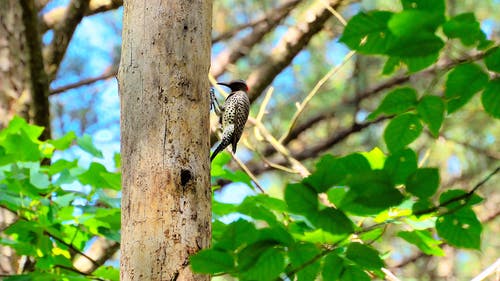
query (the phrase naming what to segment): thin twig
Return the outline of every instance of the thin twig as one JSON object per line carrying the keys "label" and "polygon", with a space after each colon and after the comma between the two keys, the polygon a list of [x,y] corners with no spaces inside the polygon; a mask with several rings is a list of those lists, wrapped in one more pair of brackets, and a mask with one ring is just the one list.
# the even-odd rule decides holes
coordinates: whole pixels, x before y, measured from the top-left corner
{"label": "thin twig", "polygon": [[493,263],[493,264],[488,267],[478,275],[471,280],[472,281],[480,281],[484,280],[489,276],[496,272],[500,271],[500,258]]}
{"label": "thin twig", "polygon": [[233,158],[243,171],[249,176],[256,186],[261,192],[261,193],[266,194],[265,190],[263,188],[256,177],[248,168],[234,153],[235,152],[230,151],[231,154]]}
{"label": "thin twig", "polygon": [[325,8],[331,12],[339,21],[343,26],[345,26],[347,25],[347,21],[345,20],[343,16],[330,6],[328,2],[326,0],[322,0],[320,1],[323,5],[324,3]]}
{"label": "thin twig", "polygon": [[334,67],[318,81],[314,87],[299,106],[297,110],[291,120],[290,125],[288,129],[284,135],[279,139],[279,142],[282,143],[284,139],[288,138],[288,136],[294,127],[300,115],[304,110],[305,108],[323,85],[336,73],[341,69],[341,67],[345,65],[355,53],[355,51],[350,51],[344,58],[342,62],[338,65]]}
{"label": "thin twig", "polygon": [[249,122],[254,125],[258,128],[262,136],[281,154],[292,164],[293,169],[297,170],[302,177],[307,177],[310,173],[304,165],[303,165],[291,155],[290,151],[284,146],[275,138],[272,136],[262,123],[258,122],[253,118],[249,116]]}
{"label": "thin twig", "polygon": [[68,84],[60,87],[55,88],[50,90],[50,95],[53,95],[58,94],[62,92],[68,91],[68,90],[91,84],[102,80],[106,80],[113,77],[116,77],[117,73],[117,71],[115,70],[110,72],[104,73],[96,77],[88,78],[82,80],[77,82]]}
{"label": "thin twig", "polygon": [[396,277],[393,273],[386,268],[382,268],[381,270],[385,273],[385,276],[386,280],[391,281],[401,281],[400,279]]}
{"label": "thin twig", "polygon": [[[261,122],[266,110],[266,108],[272,96],[274,89],[274,87],[270,87],[266,93],[266,94],[262,103],[261,104],[259,111],[255,119],[256,119],[256,122]],[[254,127],[254,134],[258,141],[259,140],[263,140],[263,138],[258,129],[256,128],[258,127]]]}
{"label": "thin twig", "polygon": [[[428,209],[416,212],[413,213],[413,215],[419,216],[432,213],[455,202],[457,202],[464,199],[466,204],[467,203],[477,190],[488,181],[497,173],[500,171],[500,166],[499,166],[492,172],[486,176],[483,180],[478,183],[468,192],[460,196],[454,197],[438,205]],[[462,206],[465,205],[464,203]]]}
{"label": "thin twig", "polygon": [[74,247],[73,245],[65,242],[65,241],[58,237],[50,234],[49,232],[45,231],[44,230],[44,234],[45,234],[57,241],[66,246],[76,253],[84,257],[90,261],[93,264],[97,266],[100,266],[100,264],[98,263],[90,257],[83,252]]}

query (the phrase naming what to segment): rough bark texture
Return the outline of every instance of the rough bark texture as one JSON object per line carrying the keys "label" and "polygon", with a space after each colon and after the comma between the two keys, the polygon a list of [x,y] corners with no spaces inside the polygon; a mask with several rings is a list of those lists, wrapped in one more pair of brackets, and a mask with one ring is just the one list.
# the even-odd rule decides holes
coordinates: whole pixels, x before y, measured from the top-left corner
{"label": "rough bark texture", "polygon": [[14,114],[20,115],[22,117],[29,120],[30,87],[29,64],[28,48],[25,40],[22,8],[18,0],[2,0],[0,3],[0,128],[4,128],[8,123]]}
{"label": "rough bark texture", "polygon": [[208,276],[194,275],[189,268],[189,256],[203,248],[209,246],[211,233],[211,195],[209,171],[209,85],[207,77],[209,69],[212,2],[204,0],[136,1],[125,1],[124,8],[122,54],[118,76],[121,100],[121,106],[122,198],[121,280],[209,280]]}

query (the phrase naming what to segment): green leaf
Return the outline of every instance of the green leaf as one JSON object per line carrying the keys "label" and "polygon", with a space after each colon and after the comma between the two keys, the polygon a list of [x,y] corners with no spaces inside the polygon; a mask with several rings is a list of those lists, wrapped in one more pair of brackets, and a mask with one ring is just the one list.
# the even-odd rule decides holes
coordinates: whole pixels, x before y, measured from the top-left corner
{"label": "green leaf", "polygon": [[453,17],[443,24],[443,33],[450,38],[456,38],[460,39],[465,46],[469,46],[486,39],[485,35],[482,31],[480,27],[480,23],[476,19],[474,13],[463,13]]}
{"label": "green leaf", "polygon": [[439,186],[440,179],[439,174],[439,170],[436,168],[419,168],[410,176],[408,178],[406,182],[406,190],[420,198],[426,198],[432,196],[437,190]]}
{"label": "green leaf", "polygon": [[334,187],[330,189],[327,192],[328,201],[335,205],[335,206],[339,206],[340,205],[342,200],[347,192],[346,188],[342,187]]}
{"label": "green leaf", "polygon": [[449,210],[453,210],[461,207],[468,206],[472,206],[479,203],[483,201],[481,197],[475,194],[469,196],[464,190],[456,189],[448,190],[440,195],[439,201],[441,206],[446,205],[445,207]]}
{"label": "green leaf", "polygon": [[339,257],[336,253],[331,253],[326,256],[325,257],[323,261],[323,267],[322,274],[323,280],[338,280],[343,270],[343,259]]}
{"label": "green leaf", "polygon": [[436,96],[428,96],[423,97],[419,102],[417,107],[417,111],[420,117],[428,126],[430,131],[435,138],[439,135],[439,131],[441,127],[444,117],[445,105],[441,98]]}
{"label": "green leaf", "polygon": [[452,113],[467,103],[472,98],[474,94],[478,92],[484,88],[488,80],[488,75],[477,65],[473,63],[466,64],[463,64],[456,67],[449,73],[446,83],[445,96],[448,101],[448,113]]}
{"label": "green leaf", "polygon": [[[319,259],[312,263],[310,263],[313,259],[317,257],[321,252],[314,244],[308,243],[297,243],[289,249],[288,253],[291,263],[293,269],[301,268],[297,273],[297,281],[304,281],[308,280],[312,281],[316,280],[316,278],[320,270],[320,266]],[[304,267],[307,263],[308,265]]]}
{"label": "green leaf", "polygon": [[[386,158],[385,154],[378,147],[374,147],[371,151],[367,152],[361,152],[360,154],[369,162],[371,169],[382,169],[384,165]],[[368,169],[364,170],[362,171],[368,171]]]}
{"label": "green leaf", "polygon": [[115,281],[119,281],[120,279],[120,272],[118,269],[111,266],[100,266],[97,270],[93,271],[92,274],[93,276],[101,278],[107,280]]}
{"label": "green leaf", "polygon": [[444,256],[444,252],[439,246],[442,242],[434,239],[430,231],[426,230],[416,230],[412,231],[400,231],[397,235],[405,240],[410,243],[416,246],[424,253],[428,255],[440,256]]}
{"label": "green leaf", "polygon": [[419,56],[405,57],[401,58],[401,61],[407,65],[409,74],[410,73],[414,73],[424,69],[430,66],[435,63],[438,59],[439,58],[439,54],[437,51],[436,53],[432,53],[424,56]]}
{"label": "green leaf", "polygon": [[385,231],[385,229],[383,228],[374,228],[376,229],[369,230],[358,235],[359,239],[366,243],[363,244],[370,244],[377,240],[381,239]]}
{"label": "green leaf", "polygon": [[446,214],[438,218],[436,222],[436,228],[439,236],[446,240],[451,245],[462,248],[480,249],[482,226],[475,214],[470,208],[462,208],[457,211]]}
{"label": "green leaf", "polygon": [[384,264],[377,251],[371,247],[357,242],[349,243],[346,253],[346,257],[361,266],[370,269],[374,270],[382,268]]}
{"label": "green leaf", "polygon": [[29,135],[30,133],[21,128],[19,132],[14,134],[10,134],[6,136],[2,143],[2,145],[5,149],[6,154],[11,154],[14,158],[9,162],[20,161],[33,161],[37,162],[42,159],[41,154],[39,148],[39,141],[33,139],[33,137]]}
{"label": "green leaf", "polygon": [[257,220],[261,220],[265,221],[270,225],[277,225],[279,224],[276,217],[272,211],[271,211],[267,208],[254,203],[250,201],[244,200],[237,209],[239,213],[247,215]]}
{"label": "green leaf", "polygon": [[119,169],[120,167],[121,169],[121,155],[120,153],[116,153],[113,155],[113,159],[115,166],[115,168]]}
{"label": "green leaf", "polygon": [[405,183],[408,176],[414,172],[417,168],[417,157],[414,151],[408,148],[397,152],[390,155],[387,159],[384,166],[384,170],[388,172],[394,184],[400,184]]}
{"label": "green leaf", "polygon": [[384,132],[384,139],[389,150],[392,153],[396,152],[404,148],[418,138],[422,131],[422,126],[419,119],[417,115],[413,114],[407,113],[406,114],[400,115],[390,121]]}
{"label": "green leaf", "polygon": [[302,233],[304,234],[296,234],[294,235],[298,240],[318,244],[333,244],[337,243],[346,239],[348,235],[347,234],[341,235],[336,235],[329,232],[325,231],[322,229],[316,229],[312,231],[306,231]]}
{"label": "green leaf", "polygon": [[365,273],[363,269],[357,266],[346,266],[339,280],[342,281],[370,281],[371,279],[367,273]]}
{"label": "green leaf", "polygon": [[234,267],[234,259],[229,253],[215,249],[205,249],[190,257],[190,261],[191,267],[194,272],[210,274],[215,274],[227,272],[231,271]]}
{"label": "green leaf", "polygon": [[318,207],[318,202],[317,193],[312,189],[305,185],[298,183],[294,184],[288,184],[285,190],[284,196],[289,210],[293,213],[302,214],[313,213],[317,211]]}
{"label": "green leaf", "polygon": [[416,215],[417,217],[421,215],[424,212],[433,208],[435,206],[426,198],[422,199],[420,199],[413,204],[412,209],[412,213]]}
{"label": "green leaf", "polygon": [[76,136],[74,132],[70,132],[68,133],[62,137],[56,140],[48,140],[47,142],[53,145],[56,149],[61,150],[65,150],[70,147],[73,141],[75,140]]}
{"label": "green leaf", "polygon": [[270,248],[263,252],[257,260],[254,260],[253,266],[248,270],[241,274],[243,280],[260,280],[264,281],[269,280],[275,280],[284,271],[285,267],[285,255],[282,249],[278,248]]}
{"label": "green leaf", "polygon": [[251,182],[251,178],[244,172],[240,170],[234,171],[232,171],[224,167],[224,171],[222,175],[219,175],[220,178],[228,180],[232,182],[240,182],[244,183],[251,188],[255,188],[254,187]]}
{"label": "green leaf", "polygon": [[394,72],[401,64],[401,58],[393,56],[389,56],[385,64],[384,65],[382,73],[384,75],[388,75]]}
{"label": "green leaf", "polygon": [[257,231],[254,225],[251,223],[242,219],[237,220],[228,225],[222,235],[221,239],[215,244],[214,248],[218,249],[222,249],[226,250],[233,251],[237,249],[242,246],[246,246],[255,242],[257,238]]}
{"label": "green leaf", "polygon": [[222,216],[227,215],[233,213],[235,213],[237,209],[238,204],[232,204],[219,202],[215,200],[212,200],[212,213],[217,216]]}
{"label": "green leaf", "polygon": [[219,177],[225,174],[226,170],[224,169],[224,165],[228,164],[230,162],[231,158],[231,156],[226,151],[219,153],[217,157],[211,162],[211,171],[210,173],[212,177]]}
{"label": "green leaf", "polygon": [[275,226],[267,228],[263,228],[258,230],[258,240],[267,241],[273,241],[277,243],[285,246],[289,246],[293,244],[295,242],[294,239],[286,228],[282,225],[278,226]]}
{"label": "green leaf", "polygon": [[490,71],[499,72],[500,72],[500,47],[496,47],[487,52],[487,54],[484,59],[484,61],[487,67]]}
{"label": "green leaf", "polygon": [[331,187],[342,182],[343,179],[354,173],[371,170],[370,164],[365,157],[357,153],[354,153],[341,158],[335,158],[329,154],[322,157],[316,166],[316,171],[304,180],[305,183],[314,187],[317,192],[323,192],[327,190]]}
{"label": "green leaf", "polygon": [[65,170],[68,170],[74,168],[78,165],[78,160],[69,161],[64,159],[60,159],[50,164],[48,172],[50,176],[51,174],[51,176],[61,172]]}
{"label": "green leaf", "polygon": [[396,89],[387,94],[377,109],[368,116],[368,119],[373,119],[382,113],[390,114],[397,114],[405,112],[417,105],[417,93],[414,88],[405,87]]}
{"label": "green leaf", "polygon": [[352,221],[341,211],[333,208],[326,208],[315,214],[309,214],[308,218],[317,227],[336,235],[340,235],[353,233],[354,229]]}
{"label": "green leaf", "polygon": [[[376,214],[392,206],[398,205],[402,202],[403,198],[402,194],[395,188],[389,175],[384,170],[377,170],[359,174],[351,178],[347,183],[350,188],[338,206],[341,210],[358,215],[367,215]],[[380,198],[384,198],[384,200],[380,200]]]}
{"label": "green leaf", "polygon": [[482,98],[481,98],[483,106],[486,112],[490,115],[495,118],[500,118],[500,77],[490,81],[486,86],[482,94]]}
{"label": "green leaf", "polygon": [[38,139],[44,130],[44,128],[40,126],[33,125],[28,123],[22,118],[18,116],[14,116],[9,123],[7,127],[0,132],[0,140],[3,140],[7,135],[18,134],[23,130],[25,134],[32,142],[39,143]]}
{"label": "green leaf", "polygon": [[252,196],[248,196],[245,200],[245,201],[249,201],[253,202],[253,203],[264,207],[270,210],[280,211],[281,212],[285,212],[287,211],[287,207],[286,203],[282,200],[277,198],[271,197],[269,195],[263,194],[257,194],[259,195]]}
{"label": "green leaf", "polygon": [[259,260],[263,253],[272,248],[276,247],[279,243],[273,240],[260,240],[245,247],[237,253],[237,272],[243,272],[248,270],[252,267],[256,265],[256,261]]}
{"label": "green leaf", "polygon": [[109,188],[115,190],[121,190],[120,175],[121,174],[108,172],[106,168],[100,163],[92,162],[88,170],[78,176],[78,178],[82,184],[88,184],[95,187],[102,188]]}
{"label": "green leaf", "polygon": [[393,13],[385,11],[374,11],[366,13],[361,12],[354,16],[348,23],[344,30],[342,37],[340,38],[340,42],[345,43],[350,49],[355,50],[363,54],[384,54],[388,48],[396,38],[389,30],[387,24]]}
{"label": "green leaf", "polygon": [[102,152],[95,147],[93,143],[90,135],[85,134],[85,135],[77,139],[77,143],[80,147],[80,148],[89,153],[95,157],[99,158],[103,158],[103,156]]}
{"label": "green leaf", "polygon": [[46,189],[50,186],[49,176],[47,174],[43,173],[40,172],[39,167],[37,168],[31,168],[30,171],[30,183],[34,186],[39,189],[45,190]]}
{"label": "green leaf", "polygon": [[398,56],[407,58],[420,57],[430,56],[434,56],[444,47],[444,43],[441,38],[436,35],[432,33],[426,32],[417,33],[409,35],[402,37],[397,37],[397,39],[393,40],[387,50],[387,54],[394,56]]}
{"label": "green leaf", "polygon": [[439,26],[443,22],[443,17],[438,14],[424,10],[417,10],[414,9],[410,10],[405,10],[399,13],[394,14],[389,21],[388,24],[389,29],[396,35],[401,37],[422,32],[427,32],[434,33]]}

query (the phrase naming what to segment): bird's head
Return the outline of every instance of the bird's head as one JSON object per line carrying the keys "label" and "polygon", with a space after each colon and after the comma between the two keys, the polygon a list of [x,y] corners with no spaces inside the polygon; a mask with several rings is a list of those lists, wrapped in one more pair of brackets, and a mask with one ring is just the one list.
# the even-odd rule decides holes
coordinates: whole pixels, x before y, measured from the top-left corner
{"label": "bird's head", "polygon": [[216,84],[218,84],[230,88],[232,92],[239,91],[249,92],[249,88],[248,86],[244,80],[238,79],[239,80],[234,80],[227,83],[225,82],[220,82]]}

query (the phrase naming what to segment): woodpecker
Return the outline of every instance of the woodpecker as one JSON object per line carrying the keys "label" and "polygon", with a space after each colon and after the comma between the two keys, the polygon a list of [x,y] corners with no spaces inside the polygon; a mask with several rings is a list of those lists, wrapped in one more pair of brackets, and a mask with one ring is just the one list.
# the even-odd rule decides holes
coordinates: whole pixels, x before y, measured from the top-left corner
{"label": "woodpecker", "polygon": [[226,84],[222,82],[216,84],[218,84],[230,88],[231,92],[224,102],[223,106],[220,106],[217,100],[211,91],[211,105],[220,119],[220,123],[222,124],[222,140],[213,153],[211,157],[211,161],[215,158],[217,154],[231,144],[232,144],[232,151],[236,153],[237,144],[243,132],[243,130],[249,114],[250,102],[248,97],[248,93],[249,88],[244,80],[234,80]]}

